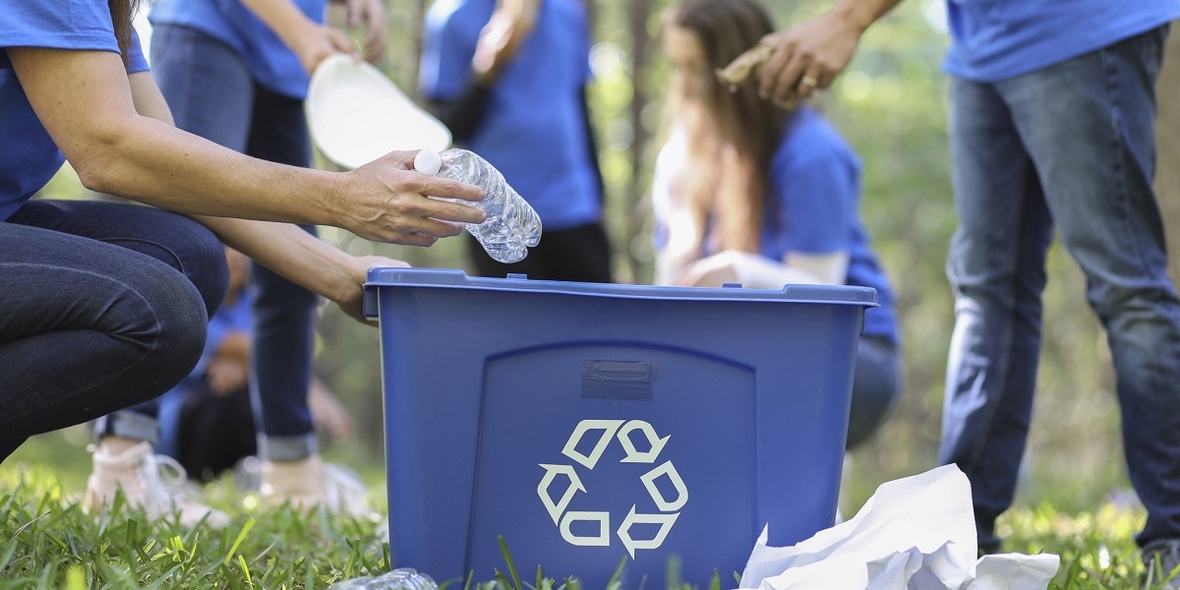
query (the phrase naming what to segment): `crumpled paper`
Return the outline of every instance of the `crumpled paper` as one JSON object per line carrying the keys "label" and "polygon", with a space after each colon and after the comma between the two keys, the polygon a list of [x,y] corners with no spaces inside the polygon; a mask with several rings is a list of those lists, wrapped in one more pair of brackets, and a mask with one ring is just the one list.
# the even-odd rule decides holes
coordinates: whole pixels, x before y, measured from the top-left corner
{"label": "crumpled paper", "polygon": [[1017,554],[990,555],[977,559],[977,545],[969,481],[955,465],[946,465],[918,475],[882,484],[854,517],[791,547],[767,547],[767,529],[759,537],[741,579],[741,588],[779,590],[1045,590],[1059,568],[1059,556],[1052,554],[1027,555]]}

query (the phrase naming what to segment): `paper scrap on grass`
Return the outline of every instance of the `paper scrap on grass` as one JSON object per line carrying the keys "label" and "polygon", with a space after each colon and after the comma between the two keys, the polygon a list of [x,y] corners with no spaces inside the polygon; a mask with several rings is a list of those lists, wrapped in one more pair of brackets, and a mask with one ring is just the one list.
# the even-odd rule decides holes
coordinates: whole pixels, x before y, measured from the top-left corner
{"label": "paper scrap on grass", "polygon": [[1060,566],[1057,554],[1026,555],[1016,554],[991,555],[976,559],[977,545],[969,482],[965,475],[953,464],[881,485],[856,516],[791,547],[768,547],[766,528],[757,541],[741,579],[741,588],[776,590],[1045,590]]}

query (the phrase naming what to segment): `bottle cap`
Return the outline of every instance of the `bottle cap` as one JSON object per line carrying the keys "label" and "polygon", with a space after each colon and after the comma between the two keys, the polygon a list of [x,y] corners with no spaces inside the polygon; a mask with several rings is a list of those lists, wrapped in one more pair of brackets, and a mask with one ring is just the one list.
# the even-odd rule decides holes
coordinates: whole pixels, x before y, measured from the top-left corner
{"label": "bottle cap", "polygon": [[442,162],[441,155],[437,151],[429,149],[423,149],[419,151],[414,160],[414,166],[415,170],[421,173],[431,175],[437,174],[441,167]]}

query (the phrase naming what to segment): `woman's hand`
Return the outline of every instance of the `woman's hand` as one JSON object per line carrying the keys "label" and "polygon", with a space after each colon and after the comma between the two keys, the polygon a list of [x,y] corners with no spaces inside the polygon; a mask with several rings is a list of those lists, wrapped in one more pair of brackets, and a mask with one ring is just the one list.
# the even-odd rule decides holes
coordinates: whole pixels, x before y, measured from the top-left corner
{"label": "woman's hand", "polygon": [[797,26],[769,35],[761,43],[774,47],[774,52],[763,65],[760,72],[760,94],[764,97],[782,103],[808,97],[817,90],[827,88],[848,64],[854,53],[863,30],[835,12],[828,12]]}
{"label": "woman's hand", "polygon": [[298,36],[298,40],[292,43],[292,47],[303,68],[308,75],[312,75],[321,62],[336,53],[342,53],[355,57],[357,56],[356,48],[346,33],[331,27],[309,22],[303,33]]}
{"label": "woman's hand", "polygon": [[338,205],[339,222],[334,224],[349,230],[361,237],[375,241],[430,247],[438,238],[458,235],[466,223],[482,223],[487,215],[478,208],[431,198],[436,197],[459,199],[474,202],[482,200],[486,194],[477,186],[418,173],[412,169],[415,152],[393,152],[342,176],[333,198]]}
{"label": "woman's hand", "polygon": [[363,56],[366,61],[374,63],[381,57],[385,50],[389,27],[385,6],[383,0],[346,0],[348,16],[348,23],[350,27],[359,27],[362,23],[366,25],[366,34],[363,43]]}
{"label": "woman's hand", "polygon": [[510,62],[535,26],[540,8],[541,0],[500,0],[489,21],[481,31],[472,61],[472,68],[479,82],[486,85],[493,83],[505,65]]}
{"label": "woman's hand", "polygon": [[679,286],[714,287],[720,287],[725,283],[737,282],[736,258],[733,251],[726,251],[689,263],[674,283]]}
{"label": "woman's hand", "polygon": [[366,281],[369,269],[376,267],[411,267],[407,262],[380,256],[357,256],[348,258],[346,273],[349,278],[347,285],[341,285],[339,292],[331,298],[347,315],[360,322],[376,327],[378,324],[376,319],[363,316],[363,286]]}

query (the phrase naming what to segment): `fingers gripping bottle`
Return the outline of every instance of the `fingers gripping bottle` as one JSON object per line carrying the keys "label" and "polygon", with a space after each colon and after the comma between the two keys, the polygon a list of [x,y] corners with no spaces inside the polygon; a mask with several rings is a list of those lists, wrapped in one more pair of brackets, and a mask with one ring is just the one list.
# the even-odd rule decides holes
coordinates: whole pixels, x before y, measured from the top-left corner
{"label": "fingers gripping bottle", "polygon": [[488,216],[482,224],[466,224],[466,230],[474,236],[493,259],[503,263],[519,262],[527,256],[527,248],[538,245],[541,233],[541,223],[536,212],[505,180],[501,173],[485,160],[473,152],[453,147],[440,153],[432,150],[420,150],[413,163],[418,172],[477,185],[485,190],[487,197],[476,203],[454,200],[467,205],[473,205],[484,210]]}

